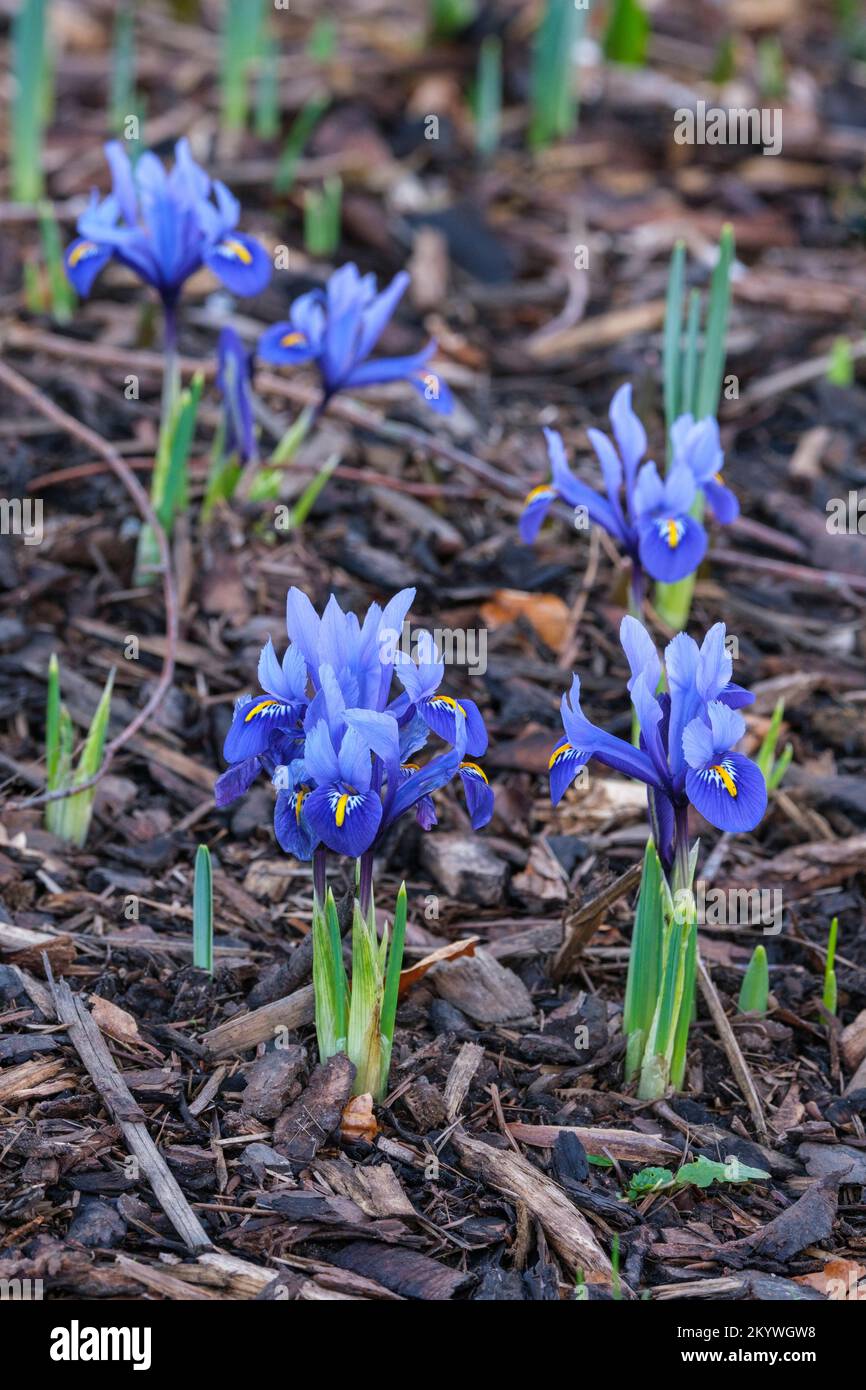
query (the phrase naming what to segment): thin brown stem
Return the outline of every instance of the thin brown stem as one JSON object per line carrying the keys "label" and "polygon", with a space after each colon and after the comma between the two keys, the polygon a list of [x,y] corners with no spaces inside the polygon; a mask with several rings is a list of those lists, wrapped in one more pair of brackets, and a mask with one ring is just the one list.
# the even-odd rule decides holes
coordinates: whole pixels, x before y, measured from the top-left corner
{"label": "thin brown stem", "polygon": [[167,538],[146,492],[127,463],[107,440],[66,412],[6,362],[0,359],[0,382],[26,401],[42,415],[105,460],[134,501],[145,523],[150,526],[158,546],[163,585],[166,620],[166,647],[162,670],[152,694],[144,706],[120,734],[106,745],[101,766],[91,778],[67,789],[42,794],[10,805],[10,809],[20,809],[59,800],[95,786],[107,772],[115,756],[147,722],[159,707],[173,680],[178,632],[177,602]]}

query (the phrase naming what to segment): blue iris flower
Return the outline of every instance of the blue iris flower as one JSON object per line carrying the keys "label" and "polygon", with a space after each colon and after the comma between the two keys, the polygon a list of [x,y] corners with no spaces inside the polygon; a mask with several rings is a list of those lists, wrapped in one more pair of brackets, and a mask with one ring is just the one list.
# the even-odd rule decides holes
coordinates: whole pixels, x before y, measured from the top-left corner
{"label": "blue iris flower", "polygon": [[[755,698],[731,680],[732,658],[725,645],[725,626],[721,622],[710,629],[700,647],[682,632],[666,646],[664,668],[649,633],[633,616],[624,617],[619,634],[632,673],[627,687],[642,730],[639,748],[596,727],[580,710],[580,680],[575,674],[570,692],[563,697],[561,708],[564,734],[549,760],[551,798],[555,805],[591,758],[647,785],[652,828],[660,856],[667,868],[684,846],[688,805],[693,805],[708,822],[723,831],[740,832],[755,829],[767,806],[767,786],[758,765],[736,749],[746,729],[739,708]],[[664,676],[667,693],[657,693]]]}
{"label": "blue iris flower", "polygon": [[236,455],[239,463],[244,464],[257,456],[254,422],[251,355],[244,347],[237,333],[231,327],[223,327],[218,338],[216,380],[223,402],[224,436],[223,446],[225,457]]}
{"label": "blue iris flower", "polygon": [[410,280],[403,271],[380,293],[374,274],[361,275],[352,262],[332,273],[324,290],[314,290],[299,297],[291,307],[289,320],[278,323],[264,333],[259,342],[258,353],[266,361],[279,365],[299,365],[314,362],[322,381],[323,405],[338,391],[407,380],[433,410],[446,415],[452,410],[453,400],[447,384],[428,365],[437,345],[432,341],[416,354],[389,358],[370,358]]}
{"label": "blue iris flower", "polygon": [[175,147],[175,164],[169,173],[152,152],[142,153],[134,168],[120,141],[109,142],[104,148],[112,176],[112,192],[102,200],[94,191],[89,208],[78,218],[79,237],[68,247],[65,258],[67,274],[80,295],[88,295],[96,277],[111,258],[119,261],[156,289],[167,308],[175,308],[184,282],[204,265],[211,269],[232,293],[245,296],[259,293],[270,281],[272,270],[270,259],[260,243],[236,230],[241,207],[223,183],[213,180],[193,159],[187,139],[181,139]]}
{"label": "blue iris flower", "polygon": [[676,582],[697,570],[707,549],[707,537],[703,526],[691,513],[698,491],[702,491],[718,520],[729,523],[737,514],[737,501],[719,477],[724,463],[716,421],[709,418],[697,423],[689,416],[681,416],[671,428],[672,463],[663,479],[653,461],[642,462],[648,445],[645,430],[631,406],[631,385],[625,384],[615,393],[609,411],[614,440],[595,428],[587,433],[602,469],[604,495],[575,477],[568,467],[563,441],[556,431],[544,429],[552,473],[550,482],[533,489],[526,498],[520,522],[521,537],[531,544],[553,503],[557,498],[575,508],[583,507],[588,518],[608,532],[632,563],[636,598],[642,594],[644,572],[662,582]]}
{"label": "blue iris flower", "polygon": [[[460,778],[473,828],[484,826],[493,814],[493,792],[477,758],[487,747],[487,734],[476,704],[439,694],[445,669],[429,633],[418,634],[417,663],[395,647],[414,594],[412,588],[399,592],[383,609],[374,603],[362,621],[331,597],[321,617],[301,590],[291,589],[287,599],[287,629],[291,644],[280,661],[270,638],[260,656],[258,672],[260,693],[238,700],[223,752],[231,767],[216,781],[216,804],[224,807],[245,791],[261,771],[269,773],[276,788],[275,833],[282,848],[304,861],[324,847],[357,859],[369,854],[398,817],[413,808],[423,830],[437,823],[432,795],[454,777]],[[447,748],[423,763],[416,760],[432,733],[442,740]],[[404,689],[391,696],[395,671]]]}

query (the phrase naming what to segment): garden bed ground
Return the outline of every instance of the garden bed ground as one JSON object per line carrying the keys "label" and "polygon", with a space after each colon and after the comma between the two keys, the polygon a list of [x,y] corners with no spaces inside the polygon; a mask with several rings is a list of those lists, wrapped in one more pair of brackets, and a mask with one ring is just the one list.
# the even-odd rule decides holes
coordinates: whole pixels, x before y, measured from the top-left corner
{"label": "garden bed ground", "polygon": [[[685,4],[659,6],[648,68],[589,70],[579,134],[532,160],[521,147],[527,72],[525,6],[489,7],[506,36],[506,138],[489,164],[473,160],[465,98],[479,33],[453,45],[421,44],[420,6],[338,6],[338,56],[319,72],[302,55],[312,20],[300,4],[285,15],[284,120],[323,82],[334,96],[285,198],[271,192],[277,145],[219,136],[212,5],[192,24],[143,8],[139,74],[150,118],[145,136],[162,153],[188,133],[202,162],[242,198],[245,229],[291,248],[290,265],[257,300],[230,302],[204,272],[185,299],[181,352],[210,370],[217,327],[229,320],[251,341],[327,270],[300,250],[302,189],[337,171],[346,181],[340,256],[387,278],[408,263],[413,287],[384,345],[399,353],[435,333],[459,409],[443,421],[401,391],[336,401],[285,476],[290,501],[336,451],[341,463],[300,531],[275,528],[272,508],[223,509],[206,532],[197,519],[217,398],[207,391],[193,463],[193,503],[173,539],[180,631],[170,694],[100,783],[91,837],[81,851],[55,840],[23,798],[41,788],[46,670],[55,650],[74,723],[86,727],[109,668],[117,667],[112,732],[119,732],[151,692],[166,653],[162,592],[131,588],[136,509],[103,457],[30,399],[1,386],[4,493],[44,499],[44,542],[0,541],[0,770],[0,1277],[42,1279],[49,1298],[561,1299],[585,1279],[589,1297],[800,1299],[853,1295],[866,1273],[866,1030],[851,1026],[866,1007],[865,539],[828,530],[827,503],[863,488],[866,391],[828,384],[826,356],[841,334],[864,356],[866,82],[822,7],[780,4],[788,78],[784,152],[679,147],[671,140],[671,85],[702,92],[723,28],[712,5],[699,29]],[[529,549],[515,531],[522,495],[547,475],[540,425],[555,424],[587,478],[586,427],[603,426],[612,390],[628,378],[657,449],[661,438],[660,333],[670,246],[685,237],[695,284],[705,284],[722,221],[733,221],[738,249],[727,366],[739,389],[720,411],[727,470],[744,519],[714,537],[691,617],[696,634],[723,616],[739,645],[734,677],[757,693],[748,728],[755,747],[780,695],[795,761],[759,830],[733,842],[695,820],[709,885],[781,892],[781,931],[708,924],[700,938],[710,982],[700,996],[684,1095],[651,1105],[623,1085],[622,1001],[645,810],[639,789],[601,771],[552,811],[545,772],[571,670],[581,671],[586,711],[611,731],[627,734],[626,671],[616,635],[626,590],[606,538],[554,522]],[[484,633],[487,671],[448,670],[449,689],[477,699],[489,724],[496,817],[478,837],[452,794],[440,798],[436,833],[401,824],[377,865],[377,900],[387,908],[404,876],[411,904],[406,966],[468,938],[475,944],[419,974],[401,1002],[389,1098],[373,1117],[342,1118],[351,1080],[339,1059],[317,1072],[310,985],[310,871],[275,846],[267,785],[220,813],[211,794],[235,697],[254,687],[257,653],[269,632],[280,647],[286,589],[360,610],[409,584],[418,588],[412,624]],[[26,312],[20,285],[34,222],[2,203],[0,336],[7,365],[116,449],[144,482],[152,465],[159,396],[158,326],[140,286],[112,271],[65,327]],[[108,5],[59,5],[58,101],[46,148],[47,183],[66,237],[92,183],[103,185]],[[703,1156],[757,1166],[769,1179],[622,1198],[634,1173]],[[215,855],[216,959],[213,980],[191,967],[192,860],[199,841]],[[275,438],[310,393],[305,374],[258,372],[263,432]],[[768,947],[773,1008],[763,1021],[735,1014],[742,973],[758,941]],[[838,1019],[820,1008],[828,922],[839,915]],[[748,106],[761,7],[736,6]],[[140,377],[140,401],[124,398],[127,375]],[[575,245],[588,247],[589,269],[573,270]],[[439,140],[424,139],[428,113],[439,114]]]}

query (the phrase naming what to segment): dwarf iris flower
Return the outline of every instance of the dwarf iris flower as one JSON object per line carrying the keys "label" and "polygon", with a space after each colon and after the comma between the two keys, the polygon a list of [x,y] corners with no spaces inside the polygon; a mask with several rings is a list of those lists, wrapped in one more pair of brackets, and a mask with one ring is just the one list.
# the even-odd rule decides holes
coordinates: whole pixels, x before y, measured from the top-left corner
{"label": "dwarf iris flower", "polygon": [[[745,722],[738,710],[755,697],[731,680],[732,658],[725,645],[725,626],[720,622],[709,630],[700,648],[692,638],[682,632],[666,646],[664,669],[649,633],[634,617],[624,617],[619,634],[632,673],[628,686],[641,731],[639,748],[596,727],[580,710],[580,680],[575,674],[570,692],[562,698],[561,710],[564,732],[550,759],[551,800],[556,804],[581,770],[592,758],[646,784],[656,848],[666,869],[677,859],[682,868],[688,857],[687,816],[689,804],[719,830],[734,832],[750,831],[761,821],[767,804],[766,783],[758,765],[735,748],[745,732]],[[663,674],[668,691],[657,694]]]}
{"label": "dwarf iris flower", "polygon": [[719,478],[723,462],[717,423],[712,418],[696,423],[690,415],[678,418],[671,430],[673,457],[668,473],[662,478],[654,461],[641,462],[647,451],[646,431],[631,406],[631,385],[625,384],[615,393],[609,411],[614,440],[595,428],[587,432],[603,473],[604,494],[575,477],[569,469],[561,436],[552,429],[544,430],[552,472],[551,482],[532,489],[526,498],[520,524],[521,537],[531,544],[554,501],[559,499],[575,508],[583,508],[587,517],[608,532],[632,564],[632,604],[639,612],[643,594],[645,573],[662,582],[676,582],[697,570],[707,549],[707,537],[702,523],[691,514],[696,497],[702,490],[720,522],[732,521],[737,513],[736,499]]}
{"label": "dwarf iris flower", "polygon": [[73,286],[81,295],[88,295],[99,272],[114,258],[157,290],[167,311],[167,328],[173,324],[173,316],[184,282],[204,265],[211,269],[232,293],[245,296],[260,293],[271,279],[271,261],[261,244],[237,230],[241,206],[221,181],[214,181],[193,159],[187,139],[181,139],[175,147],[175,165],[169,173],[152,151],[141,154],[134,168],[121,142],[111,141],[104,147],[112,176],[112,192],[102,200],[94,191],[89,208],[78,218],[79,237],[66,249],[66,269]]}
{"label": "dwarf iris flower", "polygon": [[[291,588],[287,600],[287,630],[291,643],[280,661],[270,638],[261,653],[258,670],[260,693],[239,699],[223,752],[231,767],[217,780],[216,803],[223,807],[243,793],[263,769],[276,785],[275,832],[281,847],[303,860],[328,849],[358,859],[368,858],[397,817],[413,808],[423,829],[436,823],[431,795],[457,775],[463,787],[473,829],[487,824],[493,812],[493,792],[477,759],[487,748],[487,733],[476,703],[439,692],[445,667],[428,632],[417,635],[417,662],[396,648],[395,637],[400,633],[415,590],[402,590],[382,609],[374,603],[361,623],[352,612],[345,613],[333,594],[321,618],[303,592]],[[417,759],[432,734],[448,746],[422,765]],[[403,690],[391,693],[394,676]]]}
{"label": "dwarf iris flower", "polygon": [[385,290],[378,292],[376,278],[371,273],[362,276],[352,262],[332,273],[324,290],[314,290],[299,297],[291,307],[289,320],[275,324],[260,339],[257,352],[265,361],[278,365],[315,364],[322,382],[321,410],[339,390],[373,386],[401,380],[408,382],[434,411],[449,414],[454,404],[448,385],[427,365],[437,346],[433,340],[415,354],[396,357],[371,358],[373,352],[410,280],[405,272],[398,273]]}
{"label": "dwarf iris flower", "polygon": [[[373,900],[373,857],[385,833],[401,815],[413,809],[424,831],[436,824],[433,794],[457,775],[462,782],[473,829],[485,825],[493,814],[493,792],[476,758],[487,746],[487,733],[476,704],[439,693],[445,669],[430,634],[418,635],[416,661],[396,648],[415,590],[402,590],[382,609],[374,603],[361,621],[331,597],[321,617],[301,590],[291,589],[287,598],[288,649],[280,661],[270,638],[259,659],[259,693],[239,699],[225,743],[225,757],[232,765],[216,784],[216,803],[223,807],[243,792],[263,768],[277,787],[274,824],[280,846],[300,860],[313,860],[313,978],[320,1059],[345,1051],[356,1068],[354,1089],[381,1097],[385,1093],[391,1056],[407,908],[405,884],[398,895],[390,951],[387,928],[379,934]],[[347,982],[335,901],[326,884],[326,858],[328,849],[357,861],[357,885],[352,928],[352,981]],[[446,746],[424,762],[418,758],[432,733]],[[395,677],[403,689],[392,691]]]}
{"label": "dwarf iris flower", "polygon": [[225,326],[220,333],[218,341],[216,382],[222,396],[224,429],[223,450],[226,457],[236,456],[241,465],[257,457],[254,423],[251,354],[247,352],[235,330]]}

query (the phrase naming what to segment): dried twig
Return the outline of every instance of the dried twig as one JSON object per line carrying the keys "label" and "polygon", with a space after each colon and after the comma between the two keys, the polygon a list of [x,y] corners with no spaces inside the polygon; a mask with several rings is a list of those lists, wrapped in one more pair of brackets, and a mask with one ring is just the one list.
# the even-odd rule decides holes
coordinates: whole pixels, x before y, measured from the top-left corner
{"label": "dried twig", "polygon": [[212,1243],[195,1215],[148,1131],[143,1115],[115,1063],[99,1028],[80,996],[73,995],[67,982],[62,979],[56,982],[46,959],[46,968],[58,1020],[66,1025],[69,1037],[114,1121],[118,1124],[130,1151],[137,1160],[163,1210],[176,1230],[190,1250],[209,1249]]}
{"label": "dried twig", "polygon": [[697,966],[699,984],[732,1070],[752,1116],[757,1131],[762,1141],[768,1142],[769,1135],[761,1101],[750,1071],[724,1010],[721,1000],[704,962],[699,955]]}
{"label": "dried twig", "polygon": [[164,531],[154,511],[147,493],[117,450],[97,433],[71,416],[7,363],[0,359],[0,381],[48,419],[104,459],[133,499],[144,520],[152,529],[159,549],[166,616],[166,646],[162,669],[154,690],[144,706],[118,735],[106,745],[101,766],[93,776],[66,789],[48,792],[9,804],[9,809],[20,809],[59,800],[95,786],[107,772],[115,756],[149,720],[159,707],[172,684],[178,633],[178,612],[168,542]]}

